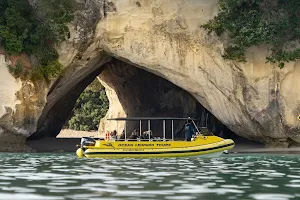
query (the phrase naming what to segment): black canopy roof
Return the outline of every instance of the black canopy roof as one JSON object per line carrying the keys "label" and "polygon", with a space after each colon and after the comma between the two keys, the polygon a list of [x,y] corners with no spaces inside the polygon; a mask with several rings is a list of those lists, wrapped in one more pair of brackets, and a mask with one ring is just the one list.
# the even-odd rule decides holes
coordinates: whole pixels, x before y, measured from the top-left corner
{"label": "black canopy roof", "polygon": [[194,121],[198,119],[190,118],[183,118],[167,117],[121,117],[119,118],[111,118],[106,120],[110,120],[125,121],[132,121],[149,120],[194,120]]}

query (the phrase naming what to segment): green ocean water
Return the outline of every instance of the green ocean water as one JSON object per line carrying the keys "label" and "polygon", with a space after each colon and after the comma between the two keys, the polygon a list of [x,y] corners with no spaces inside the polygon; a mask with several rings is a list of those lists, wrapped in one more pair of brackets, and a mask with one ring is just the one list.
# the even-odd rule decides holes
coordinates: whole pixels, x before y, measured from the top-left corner
{"label": "green ocean water", "polygon": [[300,155],[265,155],[231,154],[217,158],[202,158],[136,159],[79,159],[73,154],[58,153],[48,154],[14,154],[0,153],[0,200],[30,200],[39,199],[43,200],[52,199],[89,199],[93,200],[100,199],[112,199],[116,200],[133,199],[165,199],[169,200],[186,199],[208,200],[227,199],[283,200],[292,199],[300,199]]}

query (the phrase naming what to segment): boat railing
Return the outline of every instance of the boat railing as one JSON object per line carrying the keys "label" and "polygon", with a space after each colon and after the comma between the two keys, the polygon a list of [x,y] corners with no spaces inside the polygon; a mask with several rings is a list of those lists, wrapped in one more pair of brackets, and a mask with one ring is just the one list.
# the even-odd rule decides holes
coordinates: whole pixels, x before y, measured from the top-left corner
{"label": "boat railing", "polygon": [[[194,135],[203,135],[202,133],[197,126],[193,118],[187,117],[189,118],[159,118],[151,117],[149,118],[120,118],[108,119],[111,120],[117,120],[117,131],[118,129],[118,121],[125,121],[124,125],[124,129],[122,134],[124,134],[122,139],[118,138],[112,140],[119,141],[173,141],[175,140],[174,135],[174,120],[186,120],[192,122],[196,130]],[[151,128],[151,121],[153,120],[162,120],[162,138],[158,137],[153,137],[152,131]],[[139,131],[135,132],[137,138],[130,138],[128,137],[127,128],[127,121],[139,121]],[[166,138],[166,121],[171,121],[171,138]],[[142,121],[147,121],[148,129],[149,130],[142,131]]]}

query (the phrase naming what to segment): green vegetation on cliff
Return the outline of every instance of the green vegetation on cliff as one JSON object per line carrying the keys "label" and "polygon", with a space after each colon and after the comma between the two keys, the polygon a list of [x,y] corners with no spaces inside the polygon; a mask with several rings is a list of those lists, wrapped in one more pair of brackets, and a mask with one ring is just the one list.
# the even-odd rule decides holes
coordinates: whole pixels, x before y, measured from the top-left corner
{"label": "green vegetation on cliff", "polygon": [[98,130],[99,122],[100,124],[100,119],[106,115],[109,105],[109,103],[105,91],[104,87],[98,82],[97,78],[91,85],[87,87],[83,93],[82,93],[77,101],[75,106],[73,110],[73,115],[71,119],[67,123],[65,127],[70,129],[77,130],[85,131]]}
{"label": "green vegetation on cliff", "polygon": [[202,26],[210,32],[208,33],[215,32],[219,37],[225,33],[230,37],[229,46],[225,49],[224,58],[240,61],[246,61],[245,54],[245,50],[250,47],[263,44],[270,47],[270,55],[266,58],[267,62],[276,63],[280,68],[284,67],[284,63],[291,61],[294,61],[300,58],[300,48],[296,48],[299,46],[300,32],[300,0],[219,0],[219,12],[217,16],[206,24]]}
{"label": "green vegetation on cliff", "polygon": [[[4,47],[6,52],[11,55],[18,55],[21,53],[25,53],[28,55],[33,55],[37,59],[38,63],[35,67],[34,73],[39,75],[39,77],[45,77],[46,79],[50,79],[60,73],[62,66],[57,62],[58,54],[54,47],[58,43],[65,39],[68,33],[68,27],[65,25],[73,19],[73,0],[43,0],[37,1],[38,11],[37,13],[32,5],[31,6],[27,0],[0,0],[0,44]],[[15,67],[10,66],[10,71],[14,74]]]}

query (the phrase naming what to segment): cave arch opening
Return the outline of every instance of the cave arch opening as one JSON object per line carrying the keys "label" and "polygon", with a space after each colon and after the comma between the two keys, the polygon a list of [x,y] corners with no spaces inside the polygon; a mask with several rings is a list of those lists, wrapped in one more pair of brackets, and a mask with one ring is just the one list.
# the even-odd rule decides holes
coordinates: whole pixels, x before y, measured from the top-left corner
{"label": "cave arch opening", "polygon": [[[214,134],[225,138],[236,139],[241,138],[233,133],[197,101],[191,94],[165,79],[130,63],[109,57],[105,59],[101,58],[90,67],[86,67],[73,73],[71,77],[61,77],[54,83],[47,97],[47,103],[39,120],[36,132],[29,137],[28,140],[36,140],[49,137],[54,138],[59,134],[63,126],[69,119],[76,102],[81,93],[99,76],[101,82],[105,87],[108,95],[109,91],[115,95],[108,96],[109,102],[109,108],[107,114],[100,122],[98,133],[102,133],[116,129],[116,125],[106,120],[106,118],[126,116],[131,117],[191,117],[200,119],[197,126],[206,127]],[[162,130],[161,124],[152,124],[152,130],[158,129],[157,134]],[[139,124],[132,123],[128,125],[128,132],[133,131]],[[175,132],[181,129],[184,122],[175,125]],[[121,123],[119,124],[119,134],[123,128]]]}
{"label": "cave arch opening", "polygon": [[[116,96],[110,99],[110,108],[106,117],[123,117],[125,115],[129,117],[190,117],[199,119],[196,124],[200,127],[206,127],[210,132],[223,137],[234,139],[238,137],[224,125],[206,109],[188,92],[165,79],[143,69],[139,66],[134,66],[133,64],[116,59],[113,59],[102,72],[99,76],[101,80],[106,86],[106,87],[115,92]],[[110,121],[103,119],[98,130],[103,133],[105,132],[114,130],[116,126],[116,122]],[[155,136],[162,136],[162,122],[154,121],[151,125],[151,129]],[[183,131],[181,131],[184,125],[184,121],[179,121],[174,124],[175,132],[180,137],[184,137]],[[140,123],[131,121],[127,123],[127,130],[130,134],[135,129],[139,130]],[[110,109],[116,104],[120,103],[123,110]],[[124,124],[120,125],[118,127],[117,133],[121,133],[124,128]],[[148,125],[146,121],[142,125],[142,130],[144,131],[148,129]],[[171,133],[171,125],[166,123],[167,133]],[[166,136],[171,139],[171,134]]]}
{"label": "cave arch opening", "polygon": [[75,105],[71,112],[67,121],[63,127],[61,131],[57,136],[57,138],[60,138],[80,136],[82,137],[84,136],[95,137],[99,136],[98,132],[100,121],[107,113],[109,105],[108,100],[104,86],[101,83],[97,76],[96,79],[82,92],[77,100]]}

